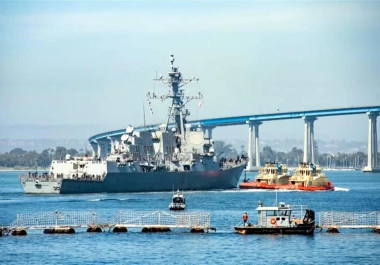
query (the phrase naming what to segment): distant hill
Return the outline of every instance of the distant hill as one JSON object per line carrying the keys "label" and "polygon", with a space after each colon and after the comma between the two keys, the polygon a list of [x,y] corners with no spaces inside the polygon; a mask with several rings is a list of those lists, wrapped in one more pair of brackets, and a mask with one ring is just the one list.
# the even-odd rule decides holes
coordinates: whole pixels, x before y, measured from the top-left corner
{"label": "distant hill", "polygon": [[55,149],[58,145],[64,147],[68,149],[73,148],[77,150],[91,150],[91,147],[87,139],[0,139],[0,153],[8,152],[16,148],[20,148],[26,151],[32,151],[34,150],[39,153],[45,149],[51,148]]}
{"label": "distant hill", "polygon": [[[23,150],[30,151],[34,150],[38,152],[48,148],[54,148],[58,146],[80,150],[91,150],[91,146],[89,144],[88,139],[84,138],[80,139],[17,139],[9,138],[7,139],[0,139],[0,153],[8,152],[15,148],[22,148]],[[339,152],[344,153],[354,153],[360,151],[367,153],[367,142],[361,142],[331,141],[324,142],[326,141],[317,140],[318,150],[319,154],[326,153],[332,153],[334,154]],[[288,139],[282,140],[270,140],[262,139],[260,142],[260,151],[265,146],[271,146],[273,150],[278,151],[288,152],[294,147],[299,149],[303,149],[303,140]],[[244,152],[247,152],[247,141],[236,139],[214,139],[217,140],[221,140],[228,144],[230,144],[240,153],[242,150],[242,146],[244,146]]]}
{"label": "distant hill", "polygon": [[[14,125],[10,126],[0,126],[0,153],[8,152],[15,148],[21,148],[27,151],[34,150],[38,152],[48,148],[54,148],[58,146],[62,146],[68,148],[74,148],[78,150],[87,148],[89,151],[91,147],[88,142],[88,138],[96,134],[122,128],[113,128],[106,125],[102,126],[96,125]],[[358,151],[367,152],[367,141],[351,141],[339,140],[325,141],[317,139],[318,149],[319,153],[353,153]],[[303,149],[303,139],[260,139],[260,149],[267,145],[272,147],[272,150],[288,152],[294,147]],[[224,141],[225,143],[230,144],[240,153],[242,144],[247,151],[247,140],[245,136],[244,139],[214,139]]]}
{"label": "distant hill", "polygon": [[[367,142],[361,141],[353,141],[337,140],[325,141],[316,139],[319,154],[326,153],[330,153],[335,154],[339,152],[342,153],[354,153],[360,151],[366,153],[367,151]],[[266,139],[260,139],[260,151],[265,146],[270,146],[273,150],[278,151],[288,152],[294,147],[298,148],[303,150],[303,139]],[[245,149],[248,143],[247,140],[234,139],[226,140],[226,142],[230,144],[240,152],[242,150],[241,146],[243,145]]]}
{"label": "distant hill", "polygon": [[101,132],[114,130],[119,128],[110,128],[106,126],[88,125],[13,125],[11,126],[0,126],[0,153],[8,152],[15,148],[21,148],[27,151],[31,151],[34,150],[38,152],[48,148],[54,148],[58,146],[62,146],[68,148],[74,148],[78,150],[88,148],[86,149],[91,149],[91,147],[88,143],[88,138]]}
{"label": "distant hill", "polygon": [[0,126],[0,139],[68,139],[87,139],[92,136],[101,132],[115,130],[120,128],[110,128],[109,126],[89,125],[12,125],[8,126]]}

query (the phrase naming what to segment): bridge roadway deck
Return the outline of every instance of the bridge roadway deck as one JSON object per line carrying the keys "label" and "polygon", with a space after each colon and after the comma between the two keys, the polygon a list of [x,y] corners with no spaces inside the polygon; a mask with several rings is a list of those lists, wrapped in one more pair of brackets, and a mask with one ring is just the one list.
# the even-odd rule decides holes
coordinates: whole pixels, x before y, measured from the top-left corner
{"label": "bridge roadway deck", "polygon": [[[346,115],[365,114],[369,112],[380,112],[380,106],[364,106],[362,107],[338,108],[330,109],[326,109],[303,111],[283,112],[279,112],[264,114],[259,114],[240,116],[236,116],[216,118],[188,121],[187,124],[194,128],[199,127],[216,127],[221,126],[242,125],[251,122],[257,122],[292,119],[300,119],[306,117],[318,117],[337,116]],[[95,135],[89,138],[89,143],[94,143],[98,140],[105,140],[109,137],[116,136],[120,136],[125,133],[125,129],[120,129]],[[135,131],[158,130],[159,123],[154,125],[135,127]],[[169,129],[174,125],[168,125]]]}

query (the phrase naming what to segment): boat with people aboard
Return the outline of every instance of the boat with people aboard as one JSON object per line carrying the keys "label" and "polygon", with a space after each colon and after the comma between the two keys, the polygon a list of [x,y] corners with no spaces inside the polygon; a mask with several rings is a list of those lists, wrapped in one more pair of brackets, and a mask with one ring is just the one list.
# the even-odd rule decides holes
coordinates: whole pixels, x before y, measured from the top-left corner
{"label": "boat with people aboard", "polygon": [[290,189],[310,191],[332,191],[335,189],[333,183],[330,181],[328,179],[320,166],[312,163],[308,164],[309,163],[300,163],[299,167],[296,168],[293,173],[286,188],[286,189]]}
{"label": "boat with people aboard", "polygon": [[[29,175],[25,174],[20,176],[20,181],[26,193],[62,193],[69,194],[78,193],[171,191],[174,185],[182,190],[200,190],[229,189],[236,188],[243,170],[247,163],[246,159],[218,161],[218,157],[215,152],[213,140],[205,135],[201,127],[194,128],[187,124],[187,119],[190,113],[185,107],[188,102],[195,99],[203,100],[203,96],[200,92],[194,96],[188,95],[181,87],[191,82],[198,82],[197,78],[193,77],[189,79],[183,78],[181,72],[174,65],[174,56],[170,56],[171,68],[167,78],[160,77],[154,80],[169,86],[169,93],[161,96],[151,93],[146,94],[150,108],[152,99],[162,101],[166,99],[171,100],[167,122],[160,125],[146,126],[137,130],[132,126],[128,126],[124,134],[119,139],[115,136],[109,137],[111,148],[106,158],[100,158],[100,148],[107,148],[108,143],[98,143],[97,156],[94,149],[92,157],[72,157],[68,155],[62,160],[53,160],[49,172],[42,174],[37,172]],[[168,123],[170,118],[173,123]]]}
{"label": "boat with people aboard", "polygon": [[315,212],[311,210],[305,205],[287,205],[283,202],[281,202],[276,206],[264,206],[259,200],[259,204],[257,208],[257,224],[252,224],[248,222],[248,215],[244,214],[243,219],[238,225],[234,226],[235,232],[242,234],[289,234],[312,235],[314,234],[315,226]]}
{"label": "boat with people aboard", "polygon": [[246,179],[239,185],[239,189],[275,189],[279,185],[285,185],[289,183],[290,174],[288,173],[288,169],[285,165],[271,162],[267,162],[264,167],[260,169],[257,176],[254,180],[250,181]]}
{"label": "boat with people aboard", "polygon": [[332,191],[335,189],[333,184],[322,171],[321,167],[312,163],[305,163],[303,162],[294,170],[291,176],[287,173],[287,169],[285,165],[281,165],[272,163],[267,163],[265,167],[259,171],[259,173],[255,180],[251,182],[242,180],[244,181],[239,185],[239,189],[275,189],[292,190],[315,191]]}
{"label": "boat with people aboard", "polygon": [[185,197],[183,191],[181,194],[178,189],[177,191],[172,197],[172,201],[169,205],[169,210],[175,210],[173,211],[180,210],[185,210],[186,206],[186,202]]}

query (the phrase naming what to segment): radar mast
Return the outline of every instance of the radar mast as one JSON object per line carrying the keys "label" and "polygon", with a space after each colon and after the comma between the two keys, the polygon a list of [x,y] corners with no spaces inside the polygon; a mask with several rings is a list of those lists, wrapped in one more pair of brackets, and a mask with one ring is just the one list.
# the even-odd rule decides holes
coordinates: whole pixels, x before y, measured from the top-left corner
{"label": "radar mast", "polygon": [[[169,77],[164,79],[160,74],[159,78],[154,79],[154,81],[163,83],[169,86],[170,90],[166,95],[159,96],[154,93],[147,93],[147,100],[154,99],[161,99],[162,102],[169,98],[172,98],[172,102],[170,108],[169,106],[168,121],[170,118],[174,121],[176,132],[184,138],[185,133],[185,129],[186,117],[190,115],[189,109],[185,109],[185,105],[189,102],[194,99],[202,99],[203,95],[199,92],[196,96],[185,95],[184,89],[179,89],[190,82],[198,82],[199,78],[193,77],[189,79],[183,78],[181,72],[179,72],[178,67],[174,67],[174,55],[170,56],[171,67],[171,71],[168,73]],[[167,131],[168,125],[167,121],[165,131]]]}

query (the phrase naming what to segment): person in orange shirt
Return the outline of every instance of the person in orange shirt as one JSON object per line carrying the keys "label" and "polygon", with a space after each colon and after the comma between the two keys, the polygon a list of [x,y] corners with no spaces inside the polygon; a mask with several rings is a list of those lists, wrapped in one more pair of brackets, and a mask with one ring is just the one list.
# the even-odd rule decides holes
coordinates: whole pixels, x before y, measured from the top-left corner
{"label": "person in orange shirt", "polygon": [[248,217],[247,213],[244,213],[242,218],[244,223],[244,225],[245,227],[248,221]]}

